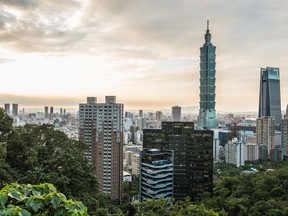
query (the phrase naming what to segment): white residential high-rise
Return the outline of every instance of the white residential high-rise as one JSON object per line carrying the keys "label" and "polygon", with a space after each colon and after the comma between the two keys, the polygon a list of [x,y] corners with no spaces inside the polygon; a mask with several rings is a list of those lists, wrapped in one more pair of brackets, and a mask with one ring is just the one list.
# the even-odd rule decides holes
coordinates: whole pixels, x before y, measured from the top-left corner
{"label": "white residential high-rise", "polygon": [[247,143],[245,144],[246,150],[246,160],[251,161],[255,161],[259,159],[259,145],[258,145],[255,143]]}
{"label": "white residential high-rise", "polygon": [[265,117],[258,118],[256,122],[256,128],[257,144],[260,145],[265,145],[267,149],[268,157],[269,158],[270,153],[271,149],[274,149],[275,147],[275,121],[274,117],[267,116],[263,116]]}
{"label": "white residential high-rise", "polygon": [[230,141],[228,141],[225,145],[225,162],[228,163],[234,164],[238,167],[245,164],[244,163],[246,158],[245,151],[245,145],[236,138],[234,138]]}
{"label": "white residential high-rise", "polygon": [[131,163],[132,173],[133,176],[139,176],[139,169],[140,157],[138,153],[134,153],[133,155],[132,153],[132,159]]}
{"label": "white residential high-rise", "polygon": [[95,173],[98,180],[100,190],[105,193],[111,196],[114,201],[121,203],[123,195],[123,140],[123,104],[116,103],[116,96],[106,96],[105,103],[97,103],[97,97],[87,97],[87,103],[83,103],[79,104],[79,139],[85,142],[88,146],[86,154],[87,157],[94,166]]}

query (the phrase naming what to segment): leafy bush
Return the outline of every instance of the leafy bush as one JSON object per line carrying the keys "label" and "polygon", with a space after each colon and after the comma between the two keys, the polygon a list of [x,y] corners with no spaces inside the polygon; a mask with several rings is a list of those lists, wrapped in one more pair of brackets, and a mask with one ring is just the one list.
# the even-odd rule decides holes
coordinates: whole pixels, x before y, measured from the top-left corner
{"label": "leafy bush", "polygon": [[57,192],[56,188],[51,184],[46,183],[38,185],[22,184],[13,183],[6,186],[0,191],[0,215],[15,216],[29,216],[33,215],[60,216],[84,216],[88,215],[87,211],[87,207],[81,202],[71,200],[67,200],[64,194]]}

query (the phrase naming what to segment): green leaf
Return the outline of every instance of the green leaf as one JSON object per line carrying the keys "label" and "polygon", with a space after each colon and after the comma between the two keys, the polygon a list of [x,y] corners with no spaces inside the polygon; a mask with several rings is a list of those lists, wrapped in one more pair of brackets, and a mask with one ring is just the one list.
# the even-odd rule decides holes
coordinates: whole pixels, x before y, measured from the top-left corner
{"label": "green leaf", "polygon": [[3,206],[7,203],[8,199],[9,198],[5,195],[0,195],[0,204]]}
{"label": "green leaf", "polygon": [[42,203],[37,201],[34,199],[30,204],[30,205],[34,212],[37,212],[39,209],[40,207],[41,209]]}
{"label": "green leaf", "polygon": [[33,195],[37,196],[41,196],[41,192],[40,192],[36,190],[32,190]]}
{"label": "green leaf", "polygon": [[19,212],[19,216],[31,216],[31,213],[24,209],[23,209]]}
{"label": "green leaf", "polygon": [[17,200],[21,200],[22,199],[22,195],[18,192],[16,191],[12,191],[7,194],[12,198],[13,198]]}
{"label": "green leaf", "polygon": [[54,209],[56,209],[59,205],[61,202],[61,201],[57,196],[53,194],[51,197],[51,203]]}
{"label": "green leaf", "polygon": [[54,214],[54,216],[59,216],[66,215],[67,210],[64,208],[60,208],[56,210]]}

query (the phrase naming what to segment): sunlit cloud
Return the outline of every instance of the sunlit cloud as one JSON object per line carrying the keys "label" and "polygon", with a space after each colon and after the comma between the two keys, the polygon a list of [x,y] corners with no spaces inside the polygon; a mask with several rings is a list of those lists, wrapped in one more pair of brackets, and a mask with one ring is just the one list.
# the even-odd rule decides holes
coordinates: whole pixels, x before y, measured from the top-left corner
{"label": "sunlit cloud", "polygon": [[[103,96],[113,94],[129,108],[168,108],[176,104],[186,106],[198,106],[199,100],[199,47],[203,45],[207,19],[209,19],[212,36],[212,43],[217,46],[216,71],[216,109],[236,111],[257,110],[258,103],[260,67],[273,66],[280,68],[283,109],[288,102],[288,76],[287,53],[286,49],[288,42],[288,26],[286,25],[288,5],[285,0],[270,1],[266,0],[245,1],[235,1],[221,0],[217,1],[207,0],[198,1],[182,0],[135,1],[131,0],[61,0],[0,0],[0,71],[1,75],[0,86],[0,93],[10,96],[15,99],[23,97],[32,99],[19,101],[27,106],[40,105],[47,103],[59,102],[59,98],[69,106],[77,107],[78,102],[84,102],[86,96]],[[9,98],[0,96],[0,102],[4,103]]]}

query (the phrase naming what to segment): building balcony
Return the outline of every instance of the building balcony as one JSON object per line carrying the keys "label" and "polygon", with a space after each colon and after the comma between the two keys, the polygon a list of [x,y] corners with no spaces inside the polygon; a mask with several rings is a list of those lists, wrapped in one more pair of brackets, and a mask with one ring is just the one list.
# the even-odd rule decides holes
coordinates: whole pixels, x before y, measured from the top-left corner
{"label": "building balcony", "polygon": [[172,185],[172,181],[170,182],[159,184],[154,185],[148,184],[145,182],[143,182],[144,187],[145,186],[149,186],[157,189],[164,188],[170,185]]}
{"label": "building balcony", "polygon": [[145,176],[149,177],[153,179],[166,178],[164,177],[172,176],[172,172],[162,174],[150,175],[147,173],[142,172],[142,175]]}
{"label": "building balcony", "polygon": [[173,195],[172,191],[168,192],[161,193],[154,196],[154,195],[149,194],[144,191],[141,192],[141,193],[146,196],[146,197],[151,199],[152,198],[172,198],[172,194]]}
{"label": "building balcony", "polygon": [[159,189],[161,190],[155,190],[144,188],[142,188],[142,191],[146,191],[147,194],[155,195],[160,193],[160,194],[164,192],[168,192],[166,193],[171,192],[172,192],[172,187],[168,187],[170,188]]}
{"label": "building balcony", "polygon": [[142,176],[142,181],[147,182],[147,184],[159,184],[157,183],[168,181],[172,181],[173,180],[172,177],[163,179],[155,180],[144,178]]}
{"label": "building balcony", "polygon": [[172,172],[173,168],[171,167],[169,167],[165,169],[151,170],[153,169],[143,168],[142,166],[142,170],[149,174],[155,174],[163,172]]}

